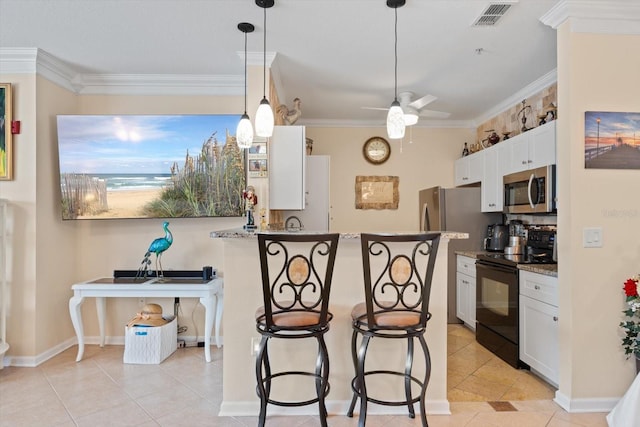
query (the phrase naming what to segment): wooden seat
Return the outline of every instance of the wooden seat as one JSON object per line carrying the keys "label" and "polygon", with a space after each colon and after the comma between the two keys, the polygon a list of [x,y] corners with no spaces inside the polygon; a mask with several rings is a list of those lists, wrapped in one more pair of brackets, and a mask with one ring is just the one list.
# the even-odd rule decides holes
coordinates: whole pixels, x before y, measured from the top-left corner
{"label": "wooden seat", "polygon": [[[265,426],[267,405],[271,404],[281,406],[301,406],[318,403],[319,407],[319,414],[322,426],[326,426],[327,411],[325,404],[325,398],[329,391],[329,360],[324,335],[329,329],[329,323],[333,316],[328,309],[330,291],[339,235],[335,233],[315,234],[288,234],[284,233],[268,234],[260,233],[258,239],[262,280],[263,300],[264,304],[256,310],[255,317],[257,330],[262,336],[256,359],[257,392],[260,402],[259,426]],[[318,344],[315,369],[307,371],[291,370],[272,372],[269,358],[268,341],[273,338],[292,339],[315,338]],[[286,377],[313,377],[313,388],[317,397],[301,401],[288,401],[276,400],[271,397],[272,379]],[[303,384],[293,383],[302,388]]]}
{"label": "wooden seat", "polygon": [[[414,403],[419,403],[422,426],[428,426],[425,409],[425,395],[431,370],[429,349],[424,338],[427,323],[431,316],[428,310],[432,277],[441,233],[430,233],[389,235],[362,233],[361,240],[364,280],[365,300],[354,306],[351,313],[352,321],[352,355],[355,373],[352,383],[353,397],[347,416],[352,417],[358,398],[360,399],[359,427],[364,427],[366,422],[367,403],[372,402],[383,405],[396,406],[407,406],[411,418],[415,417]],[[368,346],[372,338],[398,339],[407,341],[407,350],[404,371],[382,370],[365,370],[365,362]],[[366,380],[370,375],[390,375],[404,377],[404,399],[395,401],[377,399],[368,394]],[[418,339],[425,358],[425,375],[420,379],[412,375],[414,344],[414,339]],[[412,384],[419,385],[420,391],[416,397],[412,392]],[[362,340],[358,346],[358,337]]]}

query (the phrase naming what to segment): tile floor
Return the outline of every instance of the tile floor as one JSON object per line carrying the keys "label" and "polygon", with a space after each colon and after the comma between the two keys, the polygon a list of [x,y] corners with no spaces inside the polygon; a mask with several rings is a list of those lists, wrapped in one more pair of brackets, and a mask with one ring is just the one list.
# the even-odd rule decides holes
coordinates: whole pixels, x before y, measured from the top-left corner
{"label": "tile floor", "polygon": [[[75,362],[77,347],[74,346],[36,368],[7,367],[0,371],[0,426],[13,427],[30,426],[196,426],[245,427],[258,425],[256,417],[216,417],[221,403],[222,375],[222,351],[212,347],[213,362],[205,363],[201,348],[180,349],[159,365],[128,365],[122,363],[123,346],[86,346],[84,360],[80,363]],[[460,326],[451,326],[449,338],[449,394],[452,416],[427,416],[430,427],[587,427],[606,427],[605,414],[568,414],[551,400],[555,390],[525,371],[515,371],[475,344],[472,333]],[[319,426],[318,417],[302,416],[298,417],[267,417],[267,427],[306,427]],[[369,427],[393,426],[398,427],[419,426],[419,419],[412,420],[405,416],[372,416],[367,419]],[[344,416],[330,416],[329,425],[333,427],[357,426],[357,419]]]}

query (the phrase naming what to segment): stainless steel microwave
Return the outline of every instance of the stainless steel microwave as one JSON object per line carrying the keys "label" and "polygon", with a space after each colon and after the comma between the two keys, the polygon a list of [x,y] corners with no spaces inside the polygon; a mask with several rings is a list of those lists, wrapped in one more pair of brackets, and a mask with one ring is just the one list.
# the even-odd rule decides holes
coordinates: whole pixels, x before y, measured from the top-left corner
{"label": "stainless steel microwave", "polygon": [[552,165],[530,170],[510,174],[503,177],[504,191],[504,212],[517,214],[536,213],[548,213],[555,212],[555,165]]}

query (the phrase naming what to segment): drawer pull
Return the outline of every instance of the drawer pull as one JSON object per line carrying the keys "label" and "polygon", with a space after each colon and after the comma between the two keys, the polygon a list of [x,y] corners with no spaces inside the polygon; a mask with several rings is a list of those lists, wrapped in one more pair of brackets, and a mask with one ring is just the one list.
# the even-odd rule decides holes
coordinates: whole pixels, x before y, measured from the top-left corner
{"label": "drawer pull", "polygon": [[534,289],[536,290],[540,290],[540,286],[538,285],[534,285]]}
{"label": "drawer pull", "polygon": [[558,321],[558,317],[557,316],[553,316],[553,321],[557,321],[556,322]]}

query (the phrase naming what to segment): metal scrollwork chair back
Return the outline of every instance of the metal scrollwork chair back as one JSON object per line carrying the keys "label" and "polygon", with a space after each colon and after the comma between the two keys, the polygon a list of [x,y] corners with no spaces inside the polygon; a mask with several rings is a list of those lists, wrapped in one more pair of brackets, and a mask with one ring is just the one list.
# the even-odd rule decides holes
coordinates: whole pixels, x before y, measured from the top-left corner
{"label": "metal scrollwork chair back", "polygon": [[[329,310],[329,300],[339,235],[335,233],[313,234],[276,234],[258,234],[263,296],[263,306],[256,311],[256,329],[262,336],[256,359],[257,394],[260,399],[260,410],[258,424],[261,427],[265,425],[267,404],[289,407],[318,403],[320,420],[323,427],[327,426],[327,414],[325,398],[329,391],[329,356],[323,335],[329,330],[329,324],[333,316]],[[315,368],[309,371],[289,370],[273,372],[269,358],[269,340],[273,338],[294,339],[315,338],[318,345]],[[273,380],[280,379],[286,376],[295,376],[300,380],[312,377],[316,394],[314,398],[300,401],[278,400],[271,395]]]}
{"label": "metal scrollwork chair back", "polygon": [[[362,233],[361,239],[365,300],[354,306],[351,313],[353,330],[351,346],[355,375],[352,381],[353,396],[347,415],[352,417],[358,399],[360,399],[359,427],[365,427],[368,402],[391,406],[407,406],[410,418],[415,418],[414,404],[419,403],[422,427],[428,426],[425,410],[425,395],[431,372],[430,353],[424,336],[427,323],[430,318],[429,305],[433,274],[441,233],[396,234],[392,235]],[[389,367],[385,369],[365,369],[365,361],[369,344],[373,338],[406,340],[407,345],[406,358],[403,369]],[[374,375],[398,376],[404,378],[404,398],[397,400],[384,400],[374,397],[377,390],[372,393],[367,387],[367,378]],[[418,341],[424,356],[424,377],[418,378],[412,373],[414,357],[414,339]],[[416,396],[411,385],[417,385],[420,389]]]}

